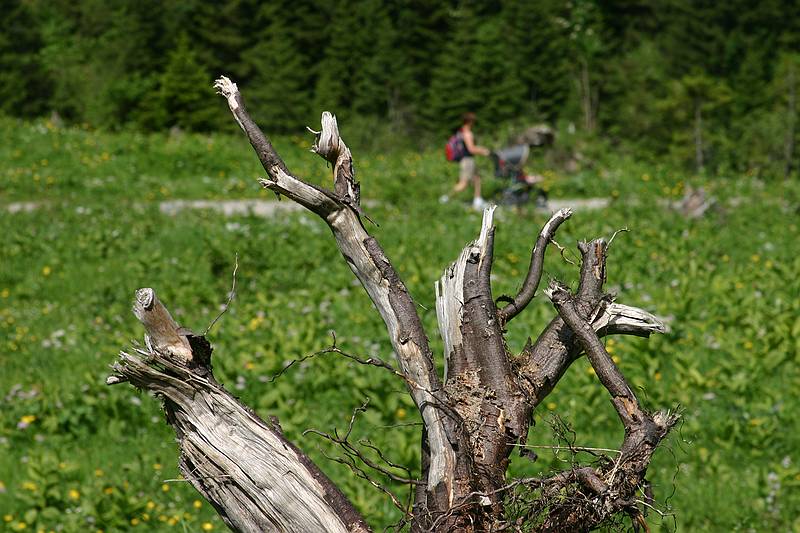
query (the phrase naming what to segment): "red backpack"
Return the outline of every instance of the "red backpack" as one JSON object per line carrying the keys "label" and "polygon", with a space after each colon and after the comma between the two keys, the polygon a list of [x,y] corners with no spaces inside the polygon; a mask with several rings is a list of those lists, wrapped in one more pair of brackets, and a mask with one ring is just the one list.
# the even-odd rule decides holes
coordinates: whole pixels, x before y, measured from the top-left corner
{"label": "red backpack", "polygon": [[445,149],[445,154],[447,161],[454,162],[458,162],[466,156],[470,155],[464,142],[461,130],[460,129],[448,139]]}

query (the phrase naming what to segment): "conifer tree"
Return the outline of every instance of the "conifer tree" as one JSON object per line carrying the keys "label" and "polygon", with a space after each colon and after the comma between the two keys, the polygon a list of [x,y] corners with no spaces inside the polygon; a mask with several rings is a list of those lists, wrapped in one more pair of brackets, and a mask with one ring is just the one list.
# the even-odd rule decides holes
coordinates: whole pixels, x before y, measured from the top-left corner
{"label": "conifer tree", "polygon": [[514,63],[507,75],[514,75],[525,85],[520,104],[525,113],[538,119],[555,120],[570,92],[570,59],[565,7],[563,3],[556,0],[544,0],[532,3],[513,0],[506,0],[502,9],[504,54]]}
{"label": "conifer tree", "polygon": [[713,123],[714,113],[730,102],[732,95],[730,88],[722,81],[699,71],[672,81],[668,97],[660,103],[665,116],[673,117],[675,126],[673,130],[674,151],[688,160],[689,146],[692,150],[695,168],[698,172],[705,170],[709,160],[709,150],[718,137],[714,127],[709,127],[709,123]]}
{"label": "conifer tree", "polygon": [[160,78],[159,101],[160,106],[157,111],[162,125],[168,127],[175,126],[192,130],[207,130],[218,124],[223,117],[218,107],[213,105],[213,91],[209,82],[212,78],[203,67],[190,45],[189,36],[185,33],[181,33],[173,50],[169,53],[166,68]]}
{"label": "conifer tree", "polygon": [[570,51],[575,59],[575,64],[573,70],[580,102],[584,129],[591,132],[596,128],[600,94],[599,72],[601,68],[600,58],[605,52],[605,43],[602,36],[602,18],[600,10],[595,0],[575,0],[571,5],[568,26],[571,45]]}
{"label": "conifer tree", "polygon": [[43,71],[39,52],[43,44],[39,28],[27,2],[16,0],[1,0],[0,5],[0,77],[0,112],[8,113],[20,116],[34,116],[45,111],[49,93],[49,85]]}
{"label": "conifer tree", "polygon": [[436,66],[430,82],[429,99],[426,113],[429,123],[434,125],[442,133],[459,125],[460,115],[467,111],[480,112],[483,94],[476,80],[478,75],[477,67],[473,60],[477,42],[478,20],[469,6],[463,5],[450,13],[452,30],[436,62]]}
{"label": "conifer tree", "polygon": [[357,116],[384,117],[388,112],[390,100],[394,92],[394,81],[399,73],[394,71],[394,66],[400,61],[394,52],[395,40],[395,31],[382,0],[361,0],[353,5],[351,15],[363,29],[359,34],[357,49],[352,51],[359,62],[352,65],[352,83],[353,97],[352,108]]}
{"label": "conifer tree", "polygon": [[394,55],[392,60],[393,92],[390,98],[389,118],[396,124],[401,123],[409,130],[426,131],[432,129],[430,124],[422,124],[424,114],[428,119],[430,115],[425,113],[429,100],[429,92],[431,79],[437,71],[437,59],[449,40],[450,22],[448,15],[449,3],[433,0],[403,0],[389,3],[389,13],[395,27]]}
{"label": "conifer tree", "polygon": [[525,87],[518,71],[519,64],[505,45],[505,30],[502,19],[498,14],[482,20],[476,31],[475,51],[472,60],[475,76],[475,81],[481,101],[480,113],[494,125],[520,118],[525,92]]}
{"label": "conifer tree", "polygon": [[257,40],[256,44],[243,53],[243,73],[249,81],[247,85],[249,98],[252,102],[251,108],[258,110],[254,118],[274,131],[283,132],[298,131],[302,129],[304,124],[311,124],[312,114],[309,104],[311,96],[312,81],[307,60],[300,47],[294,27],[287,15],[290,11],[284,3],[264,3],[260,8],[256,18],[263,29],[254,35]]}
{"label": "conifer tree", "polygon": [[346,0],[336,0],[328,4],[328,22],[325,32],[324,54],[316,65],[316,79],[314,109],[330,110],[345,119],[353,103],[352,88],[350,82],[353,72],[353,65],[362,63],[364,58],[360,56],[361,48],[358,41],[359,32],[363,31],[352,15],[352,4]]}
{"label": "conifer tree", "polygon": [[253,45],[254,35],[265,27],[255,25],[259,8],[262,3],[255,0],[219,0],[211,2],[204,0],[183,0],[179,2],[164,2],[164,8],[168,32],[171,36],[186,32],[191,47],[199,63],[209,72],[216,73],[220,72],[237,73],[242,69],[242,52]]}

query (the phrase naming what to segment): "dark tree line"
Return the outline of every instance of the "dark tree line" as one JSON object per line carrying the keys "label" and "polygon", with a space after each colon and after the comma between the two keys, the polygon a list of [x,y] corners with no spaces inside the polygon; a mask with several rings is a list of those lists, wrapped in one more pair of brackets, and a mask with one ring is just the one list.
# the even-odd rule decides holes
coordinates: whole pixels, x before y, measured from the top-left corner
{"label": "dark tree line", "polygon": [[264,123],[277,132],[297,132],[323,109],[332,109],[349,124],[387,124],[406,135],[441,137],[465,110],[475,110],[483,119],[483,129],[542,121],[572,123],[579,129],[645,153],[669,154],[699,168],[790,172],[793,166],[796,116],[796,72],[800,65],[800,8],[794,0],[734,0],[722,3],[705,0],[502,0],[498,2],[410,0],[274,0],[266,3],[249,0],[159,2],[154,0],[0,0],[0,111],[28,118],[56,112],[65,120],[113,129],[121,124],[151,131],[175,126],[201,131],[228,127],[223,111],[207,96],[209,81],[222,72],[237,77]]}

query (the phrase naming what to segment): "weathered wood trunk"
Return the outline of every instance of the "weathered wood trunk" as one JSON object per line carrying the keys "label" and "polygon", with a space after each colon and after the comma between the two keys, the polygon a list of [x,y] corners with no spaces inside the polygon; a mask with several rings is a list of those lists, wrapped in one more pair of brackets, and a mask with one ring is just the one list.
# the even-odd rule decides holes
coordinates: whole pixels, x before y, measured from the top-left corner
{"label": "weathered wood trunk", "polygon": [[[250,141],[268,176],[261,184],[316,213],[329,227],[341,254],[382,317],[396,357],[398,371],[422,417],[421,474],[417,481],[413,508],[405,509],[413,531],[490,531],[522,527],[525,521],[543,531],[585,531],[621,512],[640,524],[644,519],[634,494],[646,484],[644,477],[653,452],[675,422],[675,415],[646,413],[598,339],[606,334],[647,335],[665,330],[651,313],[616,303],[604,291],[607,244],[602,238],[579,244],[582,260],[579,285],[575,294],[554,283],[547,292],[558,313],[542,333],[519,354],[509,353],[504,336],[509,323],[524,310],[538,291],[546,250],[559,226],[572,216],[570,210],[558,211],[542,228],[531,254],[530,267],[518,295],[495,299],[490,282],[494,248],[494,207],[486,209],[477,239],[468,245],[435,285],[439,332],[445,342],[445,375],[437,374],[431,349],[415,304],[390,260],[361,222],[360,192],[350,151],[340,137],[335,116],[325,112],[312,150],[333,165],[333,190],[322,189],[293,176],[268,139],[248,115],[236,84],[223,77],[215,85]],[[297,446],[284,439],[276,420],[267,423],[237,401],[215,381],[211,372],[209,343],[177,326],[151,289],[139,290],[134,310],[147,331],[145,346],[122,354],[108,383],[126,382],[158,393],[181,445],[180,465],[185,477],[213,504],[230,528],[237,531],[368,531],[368,527],[349,501]],[[506,473],[513,450],[526,442],[533,410],[548,396],[572,362],[585,353],[608,392],[626,431],[619,456],[599,467],[585,467],[534,480],[507,480]],[[505,503],[521,487],[538,496],[528,515],[509,523]],[[591,498],[555,498],[571,494],[591,494]]]}

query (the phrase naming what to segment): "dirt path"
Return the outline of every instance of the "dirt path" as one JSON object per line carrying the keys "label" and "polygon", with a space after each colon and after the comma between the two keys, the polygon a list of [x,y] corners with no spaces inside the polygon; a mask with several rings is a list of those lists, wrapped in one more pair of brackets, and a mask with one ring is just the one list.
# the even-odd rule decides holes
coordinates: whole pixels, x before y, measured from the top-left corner
{"label": "dirt path", "polygon": [[[252,199],[241,199],[239,200],[175,200],[159,202],[159,211],[165,215],[174,216],[185,210],[207,209],[218,212],[227,217],[252,215],[262,217],[270,217],[280,213],[303,210],[298,204],[290,201],[283,201]],[[546,207],[536,208],[542,212],[552,212],[563,208],[570,207],[576,210],[592,210],[606,208],[611,201],[606,198],[590,198],[588,199],[550,199]],[[13,202],[5,205],[3,209],[9,213],[31,212],[47,206],[49,202]]]}

